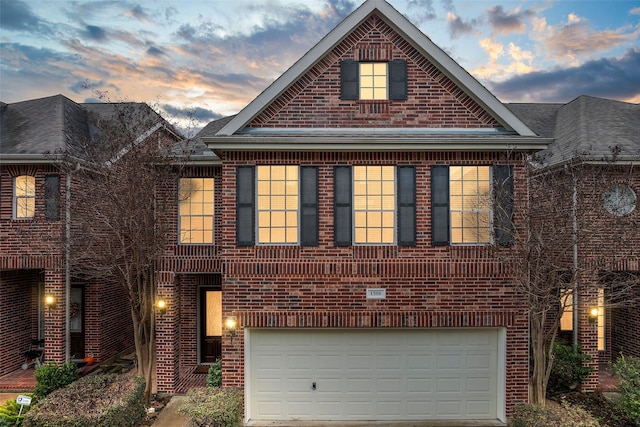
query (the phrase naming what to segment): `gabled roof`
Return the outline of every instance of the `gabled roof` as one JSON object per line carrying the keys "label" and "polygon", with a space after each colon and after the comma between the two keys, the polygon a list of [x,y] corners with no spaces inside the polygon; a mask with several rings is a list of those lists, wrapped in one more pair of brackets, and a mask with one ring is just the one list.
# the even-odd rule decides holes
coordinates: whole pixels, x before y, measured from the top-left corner
{"label": "gabled roof", "polygon": [[509,108],[534,130],[542,136],[556,139],[544,152],[540,153],[545,163],[550,166],[564,163],[577,158],[590,161],[612,160],[614,156],[617,161],[640,161],[640,104],[635,104],[588,96],[581,96],[566,104],[509,104]]}
{"label": "gabled roof", "polygon": [[[376,14],[463,90],[513,135],[528,137],[536,137],[535,133],[530,129],[484,87],[402,15],[384,0],[367,0],[344,20],[272,84],[216,133],[215,137],[229,137],[242,131],[245,126],[289,87],[293,84],[361,24],[373,14]],[[202,137],[214,147],[213,139],[206,135]],[[360,134],[371,133],[372,129],[360,129]],[[315,135],[323,129],[314,129]],[[379,134],[381,129],[377,129],[373,134]],[[439,133],[447,133],[443,129]]]}
{"label": "gabled roof", "polygon": [[47,160],[51,161],[53,154],[68,150],[72,151],[76,146],[75,142],[89,139],[89,127],[86,110],[76,103],[60,94],[54,96],[3,105],[0,114],[0,161],[13,157],[36,160]]}
{"label": "gabled roof", "polygon": [[[56,156],[65,153],[80,158],[85,158],[83,144],[87,142],[98,144],[104,133],[102,129],[113,119],[131,127],[132,133],[143,139],[160,128],[174,135],[176,141],[183,138],[179,133],[146,103],[128,103],[123,109],[121,103],[89,103],[79,104],[61,95],[48,97],[8,104],[0,103],[0,163],[22,164],[27,163],[50,163],[56,161]],[[200,142],[198,147],[189,146],[190,161],[214,161],[218,159]],[[127,117],[116,117],[125,113]]]}

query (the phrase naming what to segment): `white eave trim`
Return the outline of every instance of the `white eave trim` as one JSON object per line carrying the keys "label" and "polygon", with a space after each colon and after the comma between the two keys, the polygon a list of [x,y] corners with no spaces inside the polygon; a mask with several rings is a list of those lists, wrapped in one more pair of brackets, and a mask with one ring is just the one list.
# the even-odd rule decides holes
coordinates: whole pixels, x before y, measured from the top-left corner
{"label": "white eave trim", "polygon": [[554,140],[549,138],[513,136],[460,136],[456,135],[441,137],[360,137],[356,136],[348,137],[335,137],[331,138],[314,136],[298,136],[294,139],[278,137],[254,137],[250,136],[214,137],[202,138],[203,142],[208,145],[211,150],[217,153],[228,151],[251,151],[264,152],[275,151],[298,152],[388,152],[461,151],[539,151],[544,149]]}
{"label": "white eave trim", "polygon": [[339,24],[320,41],[221,129],[216,134],[220,136],[230,136],[239,131],[291,85],[340,42],[354,29],[374,11],[378,10],[392,28],[400,34],[435,65],[458,85],[465,89],[467,93],[484,108],[492,113],[504,126],[522,136],[535,136],[534,132],[529,129],[520,119],[501,103],[498,99],[408,20],[384,0],[367,0]]}

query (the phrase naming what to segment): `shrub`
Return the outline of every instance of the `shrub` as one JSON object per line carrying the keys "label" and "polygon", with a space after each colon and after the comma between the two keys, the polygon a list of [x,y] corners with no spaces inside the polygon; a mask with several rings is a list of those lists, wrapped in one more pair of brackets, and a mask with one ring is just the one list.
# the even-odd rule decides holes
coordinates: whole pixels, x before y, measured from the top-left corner
{"label": "shrub", "polygon": [[572,406],[563,401],[561,405],[550,402],[544,407],[533,405],[519,405],[514,408],[512,415],[511,427],[564,427],[568,426],[577,427],[599,427],[599,422],[592,417],[589,413],[580,407]]}
{"label": "shrub", "polygon": [[113,374],[86,376],[64,388],[51,393],[44,401],[40,401],[37,407],[28,413],[24,423],[25,427],[81,427],[100,426],[104,427],[139,426],[144,422],[146,415],[144,404],[144,381],[131,375]]}
{"label": "shrub", "polygon": [[640,358],[634,357],[627,357],[621,356],[613,365],[614,372],[621,377],[621,380],[618,389],[621,395],[618,405],[630,418],[640,425]]}
{"label": "shrub", "polygon": [[241,425],[242,410],[242,390],[235,388],[208,387],[204,388],[197,388],[190,390],[187,394],[187,399],[184,405],[178,410],[178,414],[188,416],[194,425],[202,427],[206,426],[227,427],[232,427]]}
{"label": "shrub", "polygon": [[210,367],[208,372],[207,381],[207,387],[222,387],[222,361],[219,357]]}
{"label": "shrub", "polygon": [[53,363],[48,363],[37,368],[35,371],[36,384],[35,389],[35,395],[42,399],[54,391],[67,385],[77,380],[79,376],[78,370],[75,364],[71,363],[66,363],[60,366]]}
{"label": "shrub", "polygon": [[[23,406],[21,416],[20,414],[21,406],[14,399],[10,399],[5,402],[0,408],[0,427],[5,427],[22,426],[24,417],[26,413],[30,410],[31,406]],[[33,396],[30,394],[25,394],[28,396]],[[32,404],[36,402],[34,401]]]}
{"label": "shrub", "polygon": [[583,364],[591,360],[590,356],[582,352],[580,346],[574,347],[561,342],[555,342],[553,352],[554,358],[551,373],[548,384],[547,391],[549,395],[575,390],[589,375],[594,369],[590,367],[584,367]]}

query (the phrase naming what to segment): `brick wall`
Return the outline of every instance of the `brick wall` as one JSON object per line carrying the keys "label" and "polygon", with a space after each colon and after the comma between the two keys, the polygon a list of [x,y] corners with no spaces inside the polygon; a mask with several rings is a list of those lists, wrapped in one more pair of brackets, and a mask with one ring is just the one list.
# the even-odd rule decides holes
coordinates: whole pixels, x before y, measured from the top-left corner
{"label": "brick wall", "polygon": [[[508,407],[528,399],[528,320],[523,302],[516,293],[508,267],[498,260],[490,248],[481,246],[431,246],[430,166],[439,163],[460,165],[495,164],[505,161],[498,153],[311,153],[282,155],[278,153],[226,153],[223,169],[222,218],[223,294],[225,315],[233,314],[239,317],[241,327],[363,327],[507,327],[507,385]],[[249,164],[285,164],[313,164],[319,167],[320,218],[318,247],[261,245],[249,247],[235,247],[235,166]],[[417,245],[413,247],[387,246],[359,246],[335,247],[333,243],[333,167],[337,164],[410,164],[416,166],[417,194]],[[223,338],[223,376],[225,384],[240,386],[244,382],[243,335],[240,330],[232,345],[227,334]],[[523,165],[518,161],[511,161],[515,166],[515,191],[526,192]],[[388,292],[385,300],[366,300],[365,289],[382,286]],[[520,217],[525,206],[516,204],[516,215]]]}
{"label": "brick wall", "polygon": [[[355,128],[362,127],[417,128],[487,128],[500,126],[494,119],[396,32],[377,16],[373,15],[316,64],[300,79],[250,122],[248,127]],[[358,101],[340,99],[340,60],[374,61],[385,61],[394,59],[406,59],[409,85],[407,101]]]}

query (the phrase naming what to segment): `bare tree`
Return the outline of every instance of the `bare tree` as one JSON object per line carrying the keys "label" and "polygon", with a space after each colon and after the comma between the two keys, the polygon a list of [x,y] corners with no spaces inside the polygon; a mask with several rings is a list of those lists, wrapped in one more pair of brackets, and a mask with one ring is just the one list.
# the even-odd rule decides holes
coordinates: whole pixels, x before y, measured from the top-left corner
{"label": "bare tree", "polygon": [[71,175],[75,186],[71,207],[72,228],[70,243],[72,276],[86,280],[116,283],[122,287],[130,303],[134,334],[138,374],[146,380],[145,397],[150,399],[155,363],[155,323],[156,275],[167,247],[177,202],[176,190],[178,174],[185,159],[185,154],[176,150],[179,134],[145,103],[106,103],[86,106],[91,116],[89,122],[95,126],[90,132],[92,137],[65,153],[63,165]]}
{"label": "bare tree", "polygon": [[[640,241],[640,214],[621,215],[614,218],[607,218],[603,209],[603,193],[613,185],[638,179],[633,165],[620,166],[613,157],[604,161],[586,161],[578,155],[575,160],[554,168],[541,168],[538,161],[528,163],[528,194],[524,191],[516,192],[515,206],[529,206],[513,223],[518,228],[514,234],[510,228],[501,232],[513,235],[510,250],[497,250],[496,254],[508,265],[514,266],[515,286],[526,302],[530,321],[531,369],[531,399],[534,404],[544,405],[553,363],[553,346],[557,338],[561,320],[565,312],[574,313],[573,332],[576,338],[580,328],[590,327],[587,322],[588,310],[597,305],[598,289],[604,289],[608,308],[622,305],[629,306],[638,303],[639,276],[635,274],[615,274],[609,273],[623,270],[628,261],[637,258],[637,246]],[[500,199],[511,193],[503,190],[498,182],[495,198]],[[512,217],[512,212],[498,211],[496,217]]]}

